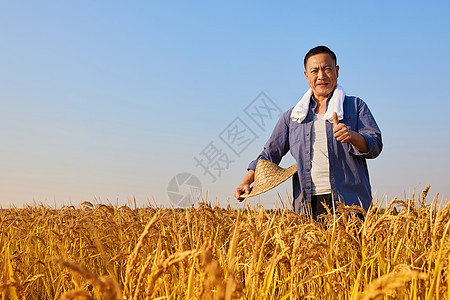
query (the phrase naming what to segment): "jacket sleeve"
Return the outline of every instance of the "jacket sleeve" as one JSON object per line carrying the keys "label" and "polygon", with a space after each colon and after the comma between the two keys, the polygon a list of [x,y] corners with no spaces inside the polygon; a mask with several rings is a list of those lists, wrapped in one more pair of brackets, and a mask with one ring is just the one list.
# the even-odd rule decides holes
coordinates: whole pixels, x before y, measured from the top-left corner
{"label": "jacket sleeve", "polygon": [[264,149],[258,157],[253,161],[248,166],[247,170],[255,170],[256,166],[258,160],[262,158],[272,162],[276,164],[279,164],[282,158],[289,150],[289,132],[290,110],[289,110],[282,114],[274,128],[274,129],[270,137],[266,143]]}
{"label": "jacket sleeve", "polygon": [[367,152],[361,152],[352,145],[351,144],[350,153],[357,156],[368,159],[375,158],[381,153],[383,146],[381,132],[375,120],[368,107],[364,101],[360,100],[358,107],[358,121],[357,119],[358,133],[360,134],[365,138],[369,151]]}

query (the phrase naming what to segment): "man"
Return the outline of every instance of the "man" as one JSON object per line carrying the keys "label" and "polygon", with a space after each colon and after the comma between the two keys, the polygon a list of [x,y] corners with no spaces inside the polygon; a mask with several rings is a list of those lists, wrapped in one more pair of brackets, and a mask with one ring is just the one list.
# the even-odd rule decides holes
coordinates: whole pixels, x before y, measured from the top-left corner
{"label": "man", "polygon": [[333,201],[340,201],[348,205],[362,205],[365,210],[369,208],[372,198],[366,159],[378,157],[382,149],[381,133],[367,105],[359,98],[352,96],[347,96],[343,90],[337,83],[339,72],[336,56],[328,47],[319,46],[310,50],[304,57],[305,76],[310,88],[297,105],[282,114],[263,150],[256,160],[252,161],[248,167],[248,172],[239,186],[235,189],[234,196],[242,202],[241,193],[250,193],[250,184],[253,182],[257,161],[263,158],[278,165],[283,157],[289,150],[297,163],[297,171],[293,178],[294,197],[293,208],[299,214],[303,206],[310,207],[314,218],[326,211],[321,203],[325,202],[330,208]]}

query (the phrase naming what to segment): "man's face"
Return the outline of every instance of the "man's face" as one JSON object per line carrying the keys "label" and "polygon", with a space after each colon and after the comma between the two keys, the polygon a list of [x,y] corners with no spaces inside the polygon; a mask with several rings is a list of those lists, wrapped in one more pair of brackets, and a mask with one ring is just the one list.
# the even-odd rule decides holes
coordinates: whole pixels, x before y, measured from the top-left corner
{"label": "man's face", "polygon": [[337,83],[338,74],[339,66],[336,66],[334,61],[330,55],[326,53],[321,53],[312,56],[307,60],[306,65],[306,70],[304,71],[306,78],[313,92],[315,99],[319,101],[326,100],[329,94],[334,91]]}

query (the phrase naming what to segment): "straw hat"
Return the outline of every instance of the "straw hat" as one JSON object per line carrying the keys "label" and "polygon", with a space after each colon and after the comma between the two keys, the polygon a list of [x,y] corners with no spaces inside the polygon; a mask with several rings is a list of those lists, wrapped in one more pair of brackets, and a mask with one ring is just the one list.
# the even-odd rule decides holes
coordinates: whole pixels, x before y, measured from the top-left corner
{"label": "straw hat", "polygon": [[293,175],[297,170],[296,164],[295,164],[288,168],[284,169],[280,167],[276,164],[271,162],[264,159],[259,159],[256,168],[255,172],[254,183],[251,189],[250,193],[241,194],[240,198],[245,198],[254,196],[265,192],[275,187],[283,182]]}

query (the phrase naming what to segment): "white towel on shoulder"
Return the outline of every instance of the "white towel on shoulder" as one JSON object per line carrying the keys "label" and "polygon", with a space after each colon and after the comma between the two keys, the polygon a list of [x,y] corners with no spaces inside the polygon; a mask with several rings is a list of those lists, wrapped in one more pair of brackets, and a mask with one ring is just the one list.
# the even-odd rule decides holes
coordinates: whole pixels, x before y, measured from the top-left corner
{"label": "white towel on shoulder", "polygon": [[[327,120],[333,124],[333,113],[336,112],[339,120],[343,120],[343,104],[345,97],[345,92],[341,86],[337,85],[331,98],[327,106],[327,110],[323,117],[323,119]],[[312,92],[311,87],[304,95],[301,99],[295,106],[290,116],[291,120],[300,123],[304,120],[308,113]]]}

